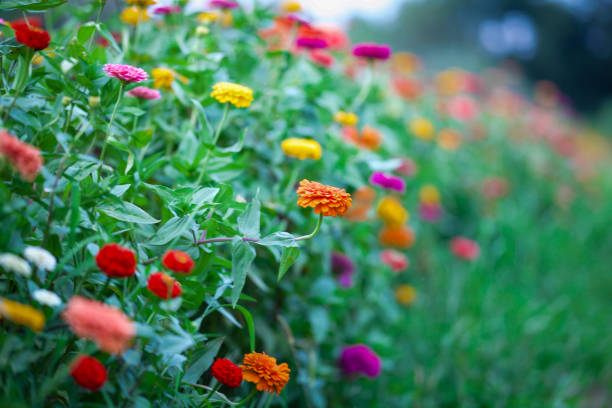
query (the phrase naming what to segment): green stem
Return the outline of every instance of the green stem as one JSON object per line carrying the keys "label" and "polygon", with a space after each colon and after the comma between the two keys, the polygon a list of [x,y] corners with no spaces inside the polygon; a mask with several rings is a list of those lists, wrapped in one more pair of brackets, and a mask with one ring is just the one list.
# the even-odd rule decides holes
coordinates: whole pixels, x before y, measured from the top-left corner
{"label": "green stem", "polygon": [[321,227],[323,219],[323,214],[320,214],[319,217],[317,224],[315,228],[311,234],[310,234],[295,238],[295,241],[307,240],[313,238],[319,231]]}
{"label": "green stem", "polygon": [[[97,31],[100,22],[102,13],[105,5],[106,4],[106,0],[99,0],[99,4],[97,16],[96,21],[96,29]],[[93,40],[95,36],[95,31],[90,38],[89,41],[88,46],[88,50],[91,51],[91,47],[93,43]]]}
{"label": "green stem", "polygon": [[244,405],[252,399],[257,393],[257,389],[255,388],[253,388],[250,394],[244,399],[240,401],[235,405],[233,406],[240,406]]}
{"label": "green stem", "polygon": [[214,393],[216,393],[221,386],[222,385],[221,383],[217,383],[210,391],[205,398],[203,402],[203,404],[207,403]]}
{"label": "green stem", "polygon": [[229,113],[230,105],[229,103],[225,103],[225,105],[222,118],[218,125],[212,142],[213,146],[207,153],[204,160],[203,164],[201,166],[201,170],[196,184],[200,184],[204,176],[207,164],[210,157],[211,152],[215,147],[217,143],[226,121]]}
{"label": "green stem", "polygon": [[111,277],[107,275],[106,280],[104,285],[102,288],[98,293],[96,297],[98,298],[98,300],[102,301],[103,294],[106,292],[110,285]]}
{"label": "green stem", "polygon": [[120,86],[119,93],[118,97],[113,110],[107,129],[107,131],[102,150],[99,160],[102,162],[104,157],[109,137],[110,137],[113,123],[121,100],[123,95],[125,86],[125,82],[122,81]]}
{"label": "green stem", "polygon": [[373,65],[369,64],[366,73],[366,78],[358,95],[355,99],[351,108],[351,112],[356,112],[356,111],[366,99],[369,94],[373,84],[373,71],[372,66]]}

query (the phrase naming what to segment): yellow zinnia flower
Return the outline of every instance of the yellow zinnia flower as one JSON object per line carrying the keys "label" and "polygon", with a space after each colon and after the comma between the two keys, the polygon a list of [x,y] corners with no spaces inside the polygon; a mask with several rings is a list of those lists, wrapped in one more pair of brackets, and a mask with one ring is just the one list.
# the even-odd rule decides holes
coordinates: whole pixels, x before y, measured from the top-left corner
{"label": "yellow zinnia flower", "polygon": [[442,148],[448,150],[454,150],[458,149],[461,143],[461,135],[458,131],[451,129],[442,129],[438,134],[438,145]]}
{"label": "yellow zinnia flower", "polygon": [[409,305],[413,304],[417,297],[417,293],[414,287],[410,285],[406,284],[402,284],[397,287],[395,291],[395,295],[397,302],[405,306],[409,306]]}
{"label": "yellow zinnia flower", "polygon": [[42,312],[28,305],[23,304],[3,298],[0,301],[0,316],[1,316],[17,324],[23,325],[28,327],[32,330],[38,332],[42,331],[45,321],[45,317]]}
{"label": "yellow zinnia flower", "polygon": [[417,137],[424,140],[430,140],[433,138],[435,130],[434,126],[430,120],[420,117],[419,118],[413,119],[410,123],[410,129],[413,134]]}
{"label": "yellow zinnia flower", "polygon": [[147,7],[158,3],[157,2],[156,0],[126,0],[126,2],[128,5],[144,7]]}
{"label": "yellow zinnia flower", "polygon": [[377,209],[377,213],[380,218],[388,225],[399,226],[407,222],[409,218],[409,213],[401,204],[397,198],[390,196],[385,196],[379,203]]}
{"label": "yellow zinnia flower", "polygon": [[282,141],[281,146],[282,149],[285,154],[302,160],[307,159],[320,160],[322,153],[321,145],[316,141],[311,139],[289,138]]}
{"label": "yellow zinnia flower", "polygon": [[171,89],[171,86],[175,78],[175,74],[173,70],[166,68],[154,68],[152,71],[152,76],[154,80],[154,87],[157,88]]}
{"label": "yellow zinnia flower", "polygon": [[344,126],[355,126],[358,122],[358,117],[357,115],[353,113],[349,113],[342,111],[338,111],[334,116],[334,120]]}
{"label": "yellow zinnia flower", "polygon": [[233,15],[232,14],[229,10],[224,10],[221,17],[221,24],[225,27],[229,27],[233,25],[234,19]]}
{"label": "yellow zinnia flower", "polygon": [[216,21],[219,17],[219,14],[216,12],[202,12],[197,15],[196,20],[200,23],[204,23],[204,24]]}
{"label": "yellow zinnia flower", "polygon": [[250,106],[253,100],[253,90],[247,87],[237,84],[225,82],[220,82],[213,86],[214,91],[210,95],[222,104],[228,102],[236,107],[241,108]]}
{"label": "yellow zinnia flower", "polygon": [[301,4],[297,1],[287,0],[289,1],[284,1],[282,4],[282,10],[288,13],[296,13],[302,10],[302,8]]}
{"label": "yellow zinnia flower", "polygon": [[132,6],[123,10],[120,15],[120,19],[123,23],[133,25],[137,25],[141,22],[148,21],[150,18],[148,14],[146,9],[136,6]]}
{"label": "yellow zinnia flower", "polygon": [[419,196],[421,203],[428,204],[438,204],[440,201],[440,192],[435,186],[431,185],[424,185],[419,191]]}

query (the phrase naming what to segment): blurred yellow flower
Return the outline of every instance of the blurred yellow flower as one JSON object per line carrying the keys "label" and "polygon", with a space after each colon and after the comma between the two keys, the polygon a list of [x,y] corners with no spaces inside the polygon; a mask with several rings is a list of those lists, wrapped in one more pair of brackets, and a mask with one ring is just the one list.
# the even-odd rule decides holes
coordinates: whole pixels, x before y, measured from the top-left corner
{"label": "blurred yellow flower", "polygon": [[319,160],[322,154],[322,150],[320,144],[316,141],[311,139],[289,138],[282,141],[281,146],[282,149],[285,154],[302,160],[306,159]]}
{"label": "blurred yellow flower", "polygon": [[338,111],[334,116],[334,120],[339,123],[343,126],[355,126],[358,122],[358,117],[357,115],[353,113],[349,113],[342,111]]}
{"label": "blurred yellow flower", "polygon": [[391,69],[400,74],[408,75],[413,73],[418,70],[421,64],[419,57],[413,54],[406,52],[398,52],[394,53],[391,59]]}
{"label": "blurred yellow flower", "polygon": [[294,13],[298,12],[302,10],[302,8],[301,4],[297,1],[287,0],[289,1],[284,1],[281,6],[283,11],[289,13]]}
{"label": "blurred yellow flower", "polygon": [[147,7],[158,3],[157,2],[156,0],[126,0],[126,2],[128,5],[144,7]]}
{"label": "blurred yellow flower", "polygon": [[454,150],[458,149],[461,143],[461,134],[457,131],[453,129],[446,128],[441,130],[438,134],[438,145],[442,148],[448,150]]}
{"label": "blurred yellow flower", "polygon": [[17,324],[23,325],[28,327],[32,330],[38,332],[42,331],[45,321],[45,317],[42,312],[28,305],[23,304],[3,298],[0,301],[0,316],[1,316]]}
{"label": "blurred yellow flower", "polygon": [[435,84],[437,92],[442,95],[449,96],[455,94],[460,91],[463,83],[463,72],[458,69],[454,68],[444,71],[443,71],[436,75],[435,80]]}
{"label": "blurred yellow flower", "polygon": [[382,198],[378,205],[377,209],[377,213],[380,218],[388,225],[395,226],[399,226],[407,222],[409,218],[409,213],[401,204],[399,200],[391,196],[387,196]]}
{"label": "blurred yellow flower", "polygon": [[216,12],[202,12],[197,15],[196,20],[200,23],[204,23],[204,24],[216,21],[219,17],[219,14]]}
{"label": "blurred yellow flower", "polygon": [[120,15],[120,19],[123,23],[133,25],[137,25],[141,22],[148,21],[150,18],[148,14],[146,9],[136,6],[132,6],[123,10]]}
{"label": "blurred yellow flower", "polygon": [[214,85],[211,96],[221,103],[229,102],[236,107],[241,108],[250,106],[253,100],[253,90],[247,87],[237,84],[225,82],[221,82]]}
{"label": "blurred yellow flower", "polygon": [[410,129],[413,134],[417,137],[424,140],[429,140],[433,139],[435,130],[434,126],[431,121],[422,117],[414,119],[410,122]]}
{"label": "blurred yellow flower", "polygon": [[196,35],[200,36],[204,36],[208,34],[209,34],[210,30],[205,26],[198,26],[196,29]]}
{"label": "blurred yellow flower", "polygon": [[402,284],[397,287],[395,291],[395,295],[397,302],[405,306],[409,306],[414,303],[417,297],[417,293],[414,287],[410,285],[406,284]]}
{"label": "blurred yellow flower", "polygon": [[151,73],[154,80],[153,86],[156,88],[163,88],[169,90],[175,78],[175,73],[173,70],[166,68],[154,68]]}
{"label": "blurred yellow flower", "polygon": [[234,19],[233,15],[232,14],[229,10],[224,10],[221,17],[221,24],[225,27],[229,27],[233,25]]}
{"label": "blurred yellow flower", "polygon": [[422,187],[419,191],[419,198],[421,203],[428,204],[439,204],[441,196],[439,190],[434,186],[429,184]]}

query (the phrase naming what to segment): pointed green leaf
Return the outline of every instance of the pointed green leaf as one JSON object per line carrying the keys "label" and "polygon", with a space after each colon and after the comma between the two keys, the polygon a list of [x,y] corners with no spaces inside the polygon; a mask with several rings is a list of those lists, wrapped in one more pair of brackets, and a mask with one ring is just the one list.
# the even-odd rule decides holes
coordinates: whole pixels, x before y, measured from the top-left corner
{"label": "pointed green leaf", "polygon": [[248,270],[250,267],[255,257],[255,251],[253,247],[239,237],[234,237],[232,244],[232,271],[233,285],[231,297],[233,307],[235,307],[239,298],[245,283]]}
{"label": "pointed green leaf", "polygon": [[282,252],[280,266],[279,264],[278,279],[280,281],[284,275],[294,262],[296,261],[300,254],[300,250],[299,247],[284,247]]}

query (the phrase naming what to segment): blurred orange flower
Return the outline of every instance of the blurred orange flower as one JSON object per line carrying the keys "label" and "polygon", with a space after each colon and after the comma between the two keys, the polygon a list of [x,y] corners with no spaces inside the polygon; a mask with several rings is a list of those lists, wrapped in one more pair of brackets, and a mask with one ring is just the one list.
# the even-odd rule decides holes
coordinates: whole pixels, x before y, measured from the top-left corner
{"label": "blurred orange flower", "polygon": [[400,248],[405,249],[412,247],[415,241],[415,235],[413,231],[410,227],[406,226],[386,226],[379,232],[379,242],[384,246],[391,246]]}

